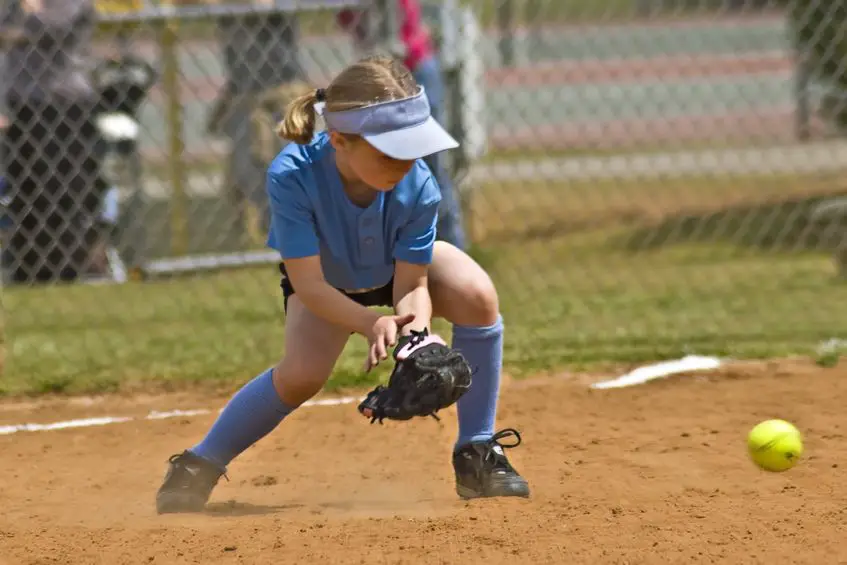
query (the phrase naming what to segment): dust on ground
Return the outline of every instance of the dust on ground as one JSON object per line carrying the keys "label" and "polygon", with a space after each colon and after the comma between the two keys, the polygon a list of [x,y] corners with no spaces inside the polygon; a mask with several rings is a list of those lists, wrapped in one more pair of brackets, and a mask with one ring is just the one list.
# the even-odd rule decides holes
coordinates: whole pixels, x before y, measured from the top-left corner
{"label": "dust on ground", "polygon": [[[370,426],[351,405],[307,408],[294,413],[274,432],[235,461],[217,487],[205,514],[157,516],[153,498],[162,478],[167,457],[199,441],[227,397],[197,394],[3,403],[0,407],[0,423],[45,422],[96,415],[130,415],[142,418],[111,426],[0,435],[0,564],[271,563],[486,563],[735,563],[847,563],[844,546],[845,500],[842,469],[847,468],[844,409],[847,392],[847,368],[820,368],[802,359],[767,363],[738,363],[712,372],[678,376],[637,387],[606,391],[589,390],[583,379],[570,377],[508,382],[503,388],[499,425],[520,429],[524,444],[508,452],[513,463],[531,483],[532,499],[462,501],[454,495],[450,451],[456,429],[452,409],[439,422],[429,419]],[[805,433],[806,455],[796,469],[772,475],[754,468],[745,451],[745,434],[757,421],[777,417],[792,421]],[[210,414],[153,421],[142,419],[151,410],[210,408]]]}

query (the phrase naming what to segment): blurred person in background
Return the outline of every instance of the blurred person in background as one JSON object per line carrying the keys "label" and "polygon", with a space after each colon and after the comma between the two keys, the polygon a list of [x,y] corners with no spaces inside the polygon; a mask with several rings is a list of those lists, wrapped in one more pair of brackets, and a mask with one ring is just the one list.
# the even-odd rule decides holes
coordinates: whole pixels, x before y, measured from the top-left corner
{"label": "blurred person in background", "polygon": [[[418,84],[424,87],[435,119],[444,126],[446,118],[444,104],[445,89],[441,67],[432,36],[423,19],[420,0],[396,0],[400,22],[399,30],[404,51],[402,55],[404,63],[411,72]],[[463,250],[467,248],[461,208],[455,186],[447,171],[442,153],[427,156],[425,161],[435,176],[442,192],[437,229],[437,237]],[[370,28],[371,17],[366,10],[345,9],[339,12],[337,19],[340,26],[352,34],[361,50],[369,50],[372,46],[373,34]]]}
{"label": "blurred person in background", "polygon": [[92,225],[101,202],[100,161],[104,147],[93,117],[100,101],[84,63],[97,20],[93,0],[12,0],[0,4],[0,32],[6,51],[6,67],[3,73],[8,125],[2,139],[3,174],[8,184],[8,209],[11,233],[4,245],[4,264],[9,267],[11,282],[41,282],[76,279],[85,273],[91,244],[96,238]]}
{"label": "blurred person in background", "polygon": [[276,125],[282,117],[289,101],[309,90],[305,73],[299,59],[300,32],[296,14],[270,14],[256,13],[243,16],[229,16],[219,20],[218,35],[226,66],[227,80],[209,116],[207,127],[211,134],[222,134],[231,141],[225,179],[227,193],[236,201],[240,217],[245,218],[249,238],[253,244],[263,245],[270,221],[265,182],[266,169],[281,148],[280,141],[275,132]]}

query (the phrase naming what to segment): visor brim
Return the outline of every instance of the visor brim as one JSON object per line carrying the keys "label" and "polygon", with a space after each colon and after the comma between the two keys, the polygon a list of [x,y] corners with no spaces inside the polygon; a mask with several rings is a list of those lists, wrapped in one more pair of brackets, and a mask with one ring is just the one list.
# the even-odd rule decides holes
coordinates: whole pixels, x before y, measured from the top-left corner
{"label": "visor brim", "polygon": [[423,122],[414,126],[392,131],[376,134],[363,134],[364,139],[379,151],[392,158],[400,160],[416,160],[447,150],[459,147],[459,144],[434,118],[430,117]]}

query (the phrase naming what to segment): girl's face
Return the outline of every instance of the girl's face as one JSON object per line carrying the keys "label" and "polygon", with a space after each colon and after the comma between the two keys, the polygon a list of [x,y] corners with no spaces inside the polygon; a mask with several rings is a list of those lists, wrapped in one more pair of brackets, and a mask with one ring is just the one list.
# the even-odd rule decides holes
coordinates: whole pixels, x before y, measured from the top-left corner
{"label": "girl's face", "polygon": [[339,168],[343,173],[350,174],[357,180],[379,191],[389,191],[414,167],[415,160],[398,160],[387,156],[379,151],[362,138],[345,136],[336,132],[331,132],[331,142],[335,149]]}

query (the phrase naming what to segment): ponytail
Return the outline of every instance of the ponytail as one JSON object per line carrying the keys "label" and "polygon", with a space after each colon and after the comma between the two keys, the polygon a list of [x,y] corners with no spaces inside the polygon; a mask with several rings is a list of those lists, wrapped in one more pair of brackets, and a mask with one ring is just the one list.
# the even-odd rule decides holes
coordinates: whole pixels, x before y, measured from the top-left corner
{"label": "ponytail", "polygon": [[278,125],[276,130],[278,137],[303,145],[310,143],[314,136],[316,125],[316,118],[315,105],[320,97],[318,90],[313,90],[292,100],[287,106],[284,118]]}

